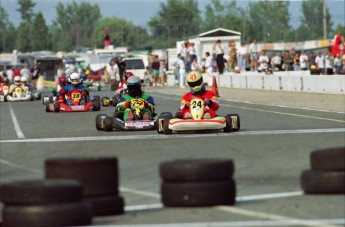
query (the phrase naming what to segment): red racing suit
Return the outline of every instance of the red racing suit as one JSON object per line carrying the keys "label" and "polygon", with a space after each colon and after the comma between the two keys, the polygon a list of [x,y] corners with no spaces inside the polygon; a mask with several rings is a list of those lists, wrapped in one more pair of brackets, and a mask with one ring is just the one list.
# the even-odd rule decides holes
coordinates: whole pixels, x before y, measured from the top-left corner
{"label": "red racing suit", "polygon": [[182,113],[183,119],[186,113],[190,113],[189,104],[190,100],[194,97],[198,97],[203,99],[204,100],[208,99],[209,100],[211,101],[209,105],[205,105],[205,108],[204,113],[209,113],[211,117],[212,118],[216,117],[216,112],[219,108],[219,104],[213,91],[209,90],[206,90],[200,94],[194,94],[191,92],[186,93],[183,97],[181,101],[181,105],[180,108]]}

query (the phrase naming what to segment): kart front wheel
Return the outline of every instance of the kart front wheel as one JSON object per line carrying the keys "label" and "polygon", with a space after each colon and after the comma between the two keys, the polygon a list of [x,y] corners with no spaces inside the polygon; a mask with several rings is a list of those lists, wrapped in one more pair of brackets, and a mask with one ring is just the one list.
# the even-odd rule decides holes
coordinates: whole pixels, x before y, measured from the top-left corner
{"label": "kart front wheel", "polygon": [[104,126],[104,130],[107,131],[113,131],[113,118],[111,117],[105,117],[103,121]]}
{"label": "kart front wheel", "polygon": [[103,127],[101,127],[101,124],[100,124],[103,119],[101,118],[108,116],[105,114],[98,114],[95,119],[96,127],[96,128],[98,131],[103,130]]}
{"label": "kart front wheel", "polygon": [[93,111],[99,111],[101,108],[101,103],[100,96],[94,96],[94,100],[92,101],[94,106],[93,109]]}
{"label": "kart front wheel", "polygon": [[226,118],[226,125],[223,130],[225,133],[226,133],[234,131],[232,123],[232,120],[231,115],[228,114],[225,118]]}

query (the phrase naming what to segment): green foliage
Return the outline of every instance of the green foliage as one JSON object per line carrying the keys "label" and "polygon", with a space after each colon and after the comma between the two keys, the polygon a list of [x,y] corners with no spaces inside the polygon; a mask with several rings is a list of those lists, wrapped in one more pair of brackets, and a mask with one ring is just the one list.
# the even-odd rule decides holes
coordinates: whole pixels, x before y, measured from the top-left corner
{"label": "green foliage", "polygon": [[24,23],[22,23],[18,29],[17,35],[16,46],[19,51],[24,52],[29,52],[31,51],[30,40],[30,24]]}
{"label": "green foliage", "polygon": [[185,39],[188,37],[199,33],[199,27],[201,20],[197,2],[196,0],[169,0],[166,4],[161,2],[161,8],[157,15],[151,18],[148,24],[151,29],[152,34],[152,38],[154,39],[156,47],[171,47],[175,46],[177,40]]}
{"label": "green foliage", "polygon": [[48,32],[48,28],[46,25],[45,20],[41,12],[39,13],[38,13],[34,19],[32,24],[30,28],[30,39],[31,49],[37,51],[49,49],[46,47],[49,47]]}
{"label": "green foliage", "polygon": [[22,22],[29,23],[31,22],[33,17],[34,17],[33,8],[35,7],[36,3],[35,3],[31,0],[17,0],[19,7],[20,8],[16,9],[21,15]]}

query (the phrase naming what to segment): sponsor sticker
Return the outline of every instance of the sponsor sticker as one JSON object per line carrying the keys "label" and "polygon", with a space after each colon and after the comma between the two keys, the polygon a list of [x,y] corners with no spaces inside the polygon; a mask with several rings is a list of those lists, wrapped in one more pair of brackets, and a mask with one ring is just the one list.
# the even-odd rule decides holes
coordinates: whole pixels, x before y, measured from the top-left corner
{"label": "sponsor sticker", "polygon": [[146,127],[151,125],[153,124],[149,121],[138,121],[134,122],[125,122],[125,126],[128,127],[134,127],[141,128]]}
{"label": "sponsor sticker", "polygon": [[71,106],[71,109],[74,110],[83,110],[84,108],[84,106],[80,105],[76,106]]}

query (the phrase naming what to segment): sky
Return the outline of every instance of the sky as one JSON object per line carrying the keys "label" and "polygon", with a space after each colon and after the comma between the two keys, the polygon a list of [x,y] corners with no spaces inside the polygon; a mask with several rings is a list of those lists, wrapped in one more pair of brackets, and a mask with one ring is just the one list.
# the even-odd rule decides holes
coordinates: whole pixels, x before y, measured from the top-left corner
{"label": "sky", "polygon": [[[147,28],[147,23],[160,9],[160,2],[167,2],[167,0],[74,0],[78,3],[88,1],[91,5],[96,3],[99,5],[102,17],[111,17],[115,16],[131,21],[135,25]],[[66,4],[70,4],[73,0],[31,0],[36,3],[34,10],[34,12],[42,12],[47,24],[50,25],[56,16],[55,5],[59,2]],[[334,25],[340,24],[345,25],[345,0],[326,0],[326,5],[329,10]],[[12,23],[16,26],[18,26],[20,22],[20,14],[16,10],[18,7],[17,0],[0,0],[0,3],[7,12]],[[293,27],[297,27],[299,23],[299,19],[301,15],[301,0],[291,0],[290,3],[289,11],[291,19],[291,24]],[[202,12],[206,5],[210,4],[212,0],[197,0],[200,9]],[[256,1],[254,0],[237,0],[237,6],[244,7],[251,1]],[[228,0],[220,0],[223,2]]]}

